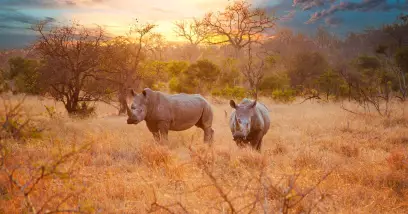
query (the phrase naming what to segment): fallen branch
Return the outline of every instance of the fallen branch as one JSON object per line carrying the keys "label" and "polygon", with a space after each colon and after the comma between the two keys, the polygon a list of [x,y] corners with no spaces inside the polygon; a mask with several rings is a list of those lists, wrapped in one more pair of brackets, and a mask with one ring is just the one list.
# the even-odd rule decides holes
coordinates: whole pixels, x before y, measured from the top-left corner
{"label": "fallen branch", "polygon": [[313,95],[307,98],[298,104],[302,104],[308,100],[314,99],[318,99],[321,100],[320,96],[316,95]]}
{"label": "fallen branch", "polygon": [[345,108],[343,104],[341,104],[340,108],[350,113],[358,115],[364,115],[361,113],[355,112],[349,109]]}

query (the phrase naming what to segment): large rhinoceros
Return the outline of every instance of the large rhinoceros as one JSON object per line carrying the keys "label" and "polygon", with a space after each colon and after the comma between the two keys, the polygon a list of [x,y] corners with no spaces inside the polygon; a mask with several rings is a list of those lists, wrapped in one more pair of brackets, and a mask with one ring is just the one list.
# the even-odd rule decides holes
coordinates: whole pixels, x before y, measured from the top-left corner
{"label": "large rhinoceros", "polygon": [[132,88],[131,92],[133,99],[130,109],[126,102],[128,116],[127,123],[130,124],[137,124],[144,120],[149,130],[153,135],[156,141],[167,141],[168,137],[168,131],[182,131],[190,128],[196,126],[204,130],[204,142],[211,143],[213,139],[214,132],[212,128],[213,114],[211,106],[200,94],[181,94],[169,95],[158,91],[154,91],[146,87],[141,94],[136,94]]}
{"label": "large rhinoceros", "polygon": [[234,140],[238,146],[242,147],[249,143],[250,143],[253,148],[260,151],[261,146],[264,135],[268,132],[270,125],[270,121],[268,108],[263,104],[259,102],[250,100],[245,98],[241,103],[237,105],[233,100],[230,100],[230,106],[236,110],[231,113],[230,120],[230,127]]}

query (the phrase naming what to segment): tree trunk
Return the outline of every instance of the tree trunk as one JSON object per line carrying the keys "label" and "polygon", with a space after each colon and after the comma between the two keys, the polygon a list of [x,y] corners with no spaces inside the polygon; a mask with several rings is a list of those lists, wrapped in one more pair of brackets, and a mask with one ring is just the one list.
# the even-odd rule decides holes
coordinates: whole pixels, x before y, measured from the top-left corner
{"label": "tree trunk", "polygon": [[68,99],[66,104],[65,107],[69,115],[70,114],[75,113],[78,109],[78,101],[77,101],[78,99],[71,98],[69,99]]}
{"label": "tree trunk", "polygon": [[126,105],[125,104],[121,102],[120,104],[120,108],[118,114],[118,115],[122,115],[126,114]]}
{"label": "tree trunk", "polygon": [[402,73],[401,77],[402,75],[402,88],[403,100],[405,101],[407,94],[407,92],[408,88],[406,84],[405,74],[404,72],[400,72]]}
{"label": "tree trunk", "polygon": [[252,98],[253,96],[253,99],[257,100],[258,94],[257,86],[253,81],[249,80],[250,87]]}
{"label": "tree trunk", "polygon": [[72,94],[68,94],[67,97],[67,101],[65,105],[66,109],[68,113],[69,114],[70,114],[74,113],[78,111],[79,103],[79,90],[75,90]]}
{"label": "tree trunk", "polygon": [[126,101],[127,93],[126,93],[127,91],[125,87],[122,87],[119,91],[118,95],[118,99],[120,104],[120,106],[119,110],[118,115],[122,115],[127,113],[127,109],[126,102],[123,101]]}

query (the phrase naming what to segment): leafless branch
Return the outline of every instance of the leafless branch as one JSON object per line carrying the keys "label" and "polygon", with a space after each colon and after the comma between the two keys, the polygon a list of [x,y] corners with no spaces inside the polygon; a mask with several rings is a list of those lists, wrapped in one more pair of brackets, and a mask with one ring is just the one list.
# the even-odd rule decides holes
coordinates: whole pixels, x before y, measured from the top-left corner
{"label": "leafless branch", "polygon": [[265,10],[257,8],[258,9],[251,9],[251,5],[245,1],[236,1],[226,7],[224,11],[216,13],[211,12],[206,14],[202,22],[209,30],[209,35],[208,42],[215,44],[219,43],[221,39],[224,42],[228,41],[235,49],[240,50],[252,42],[256,42],[262,39],[262,35],[267,30],[275,27],[275,23],[277,18],[273,16],[271,17],[266,14]]}
{"label": "leafless branch", "polygon": [[174,23],[175,27],[174,32],[175,32],[177,36],[182,37],[186,39],[190,42],[191,45],[198,45],[204,41],[208,36],[208,30],[207,26],[203,24],[203,22],[195,18],[193,20],[189,21],[179,21]]}

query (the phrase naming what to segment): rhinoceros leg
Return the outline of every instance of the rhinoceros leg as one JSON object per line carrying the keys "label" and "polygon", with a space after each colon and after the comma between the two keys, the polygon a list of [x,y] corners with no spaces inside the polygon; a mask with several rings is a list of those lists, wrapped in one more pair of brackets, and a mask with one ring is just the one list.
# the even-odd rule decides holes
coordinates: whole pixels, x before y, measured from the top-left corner
{"label": "rhinoceros leg", "polygon": [[262,132],[258,132],[260,133],[257,133],[253,139],[251,139],[251,143],[250,141],[252,147],[257,150],[260,151],[263,137],[263,133]]}
{"label": "rhinoceros leg", "polygon": [[213,141],[214,130],[210,127],[206,128],[203,128],[204,132],[204,142],[207,143],[211,144]]}
{"label": "rhinoceros leg", "polygon": [[158,127],[160,135],[160,142],[163,143],[167,143],[168,141],[168,137],[169,123],[165,121],[162,121],[158,123]]}
{"label": "rhinoceros leg", "polygon": [[153,136],[155,141],[158,142],[160,141],[160,133],[158,132],[152,132]]}
{"label": "rhinoceros leg", "polygon": [[206,106],[205,108],[204,106],[203,112],[201,117],[197,123],[196,126],[200,128],[204,131],[204,142],[207,143],[211,144],[213,141],[214,130],[212,128],[213,117],[213,113],[210,106]]}
{"label": "rhinoceros leg", "polygon": [[159,129],[157,123],[150,121],[146,121],[146,124],[149,130],[153,135],[155,141],[158,142],[160,141],[160,134]]}
{"label": "rhinoceros leg", "polygon": [[257,144],[256,148],[259,152],[261,150],[262,140],[263,139],[260,139]]}

